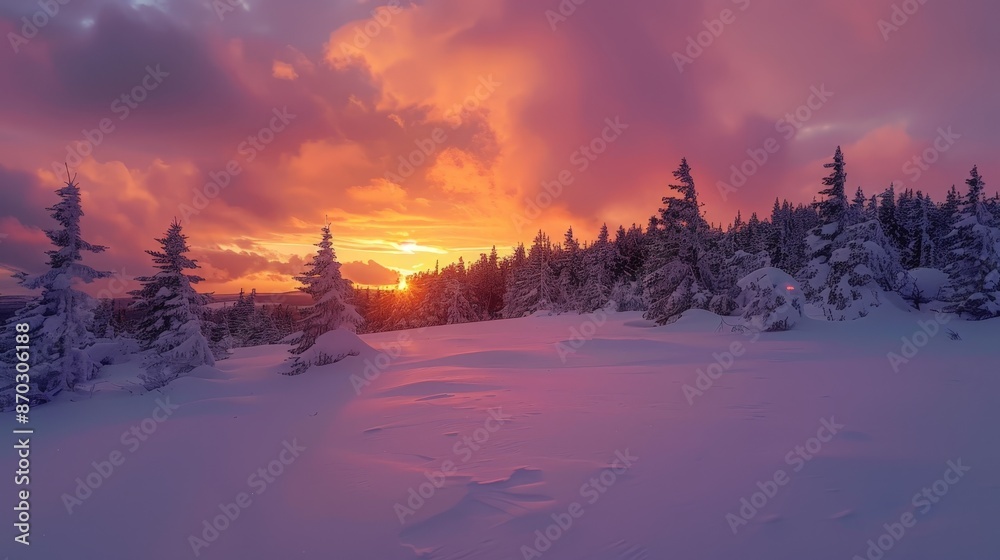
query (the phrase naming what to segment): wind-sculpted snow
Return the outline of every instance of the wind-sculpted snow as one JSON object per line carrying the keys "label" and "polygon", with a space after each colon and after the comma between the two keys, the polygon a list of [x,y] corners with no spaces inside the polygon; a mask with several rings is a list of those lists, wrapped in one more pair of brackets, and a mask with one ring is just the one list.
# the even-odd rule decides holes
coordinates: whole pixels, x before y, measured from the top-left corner
{"label": "wind-sculpted snow", "polygon": [[[666,326],[650,326],[638,312],[609,313],[563,362],[558,350],[589,317],[570,314],[457,325],[360,336],[370,349],[292,377],[279,375],[289,345],[236,349],[232,358],[193,372],[154,394],[129,393],[137,371],[133,361],[110,365],[91,393],[62,398],[38,410],[32,482],[37,526],[46,528],[26,558],[255,559],[259,558],[417,560],[625,560],[763,558],[778,560],[866,558],[869,541],[893,545],[882,560],[1000,557],[996,489],[1000,484],[1000,447],[996,446],[997,320],[946,323],[962,340],[939,334],[900,350],[935,314],[909,311],[890,302],[855,322],[826,322],[803,317],[793,330],[773,333],[732,332],[718,315],[693,309]],[[350,380],[381,354],[391,358],[359,393]],[[957,483],[934,487],[952,461],[970,467]],[[116,450],[125,458],[106,477],[99,472]],[[909,362],[894,371],[889,354],[904,355]],[[157,399],[168,399],[169,416],[156,412]],[[925,487],[936,501],[924,508]],[[702,393],[689,401],[685,385]],[[246,492],[246,507],[233,505]]]}

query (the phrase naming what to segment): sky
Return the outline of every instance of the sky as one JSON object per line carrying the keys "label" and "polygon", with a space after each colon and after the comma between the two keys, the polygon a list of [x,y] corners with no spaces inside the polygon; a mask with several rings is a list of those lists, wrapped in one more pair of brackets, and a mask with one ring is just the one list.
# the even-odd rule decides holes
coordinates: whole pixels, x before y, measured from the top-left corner
{"label": "sky", "polygon": [[557,240],[570,225],[582,240],[594,239],[601,224],[644,224],[658,209],[681,157],[688,158],[709,221],[729,224],[736,212],[768,214],[776,197],[807,203],[820,191],[824,164],[840,144],[848,164],[848,188],[875,194],[892,183],[940,197],[977,163],[992,194],[1000,136],[997,102],[1000,38],[994,29],[1000,6],[986,0],[814,0],[620,0],[436,0],[375,2],[326,0],[52,0],[48,15],[36,1],[0,4],[0,74],[6,77],[0,96],[0,293],[18,293],[9,271],[41,272],[49,246],[42,229],[54,226],[47,212],[70,164],[84,195],[83,237],[110,249],[85,261],[117,275],[90,288],[117,295],[138,286],[131,278],[152,271],[148,254],[174,218],[181,220],[209,292],[286,291],[305,267],[324,222],[329,219],[345,276],[362,285],[395,285],[403,275],[497,249],[503,255],[542,228]]}

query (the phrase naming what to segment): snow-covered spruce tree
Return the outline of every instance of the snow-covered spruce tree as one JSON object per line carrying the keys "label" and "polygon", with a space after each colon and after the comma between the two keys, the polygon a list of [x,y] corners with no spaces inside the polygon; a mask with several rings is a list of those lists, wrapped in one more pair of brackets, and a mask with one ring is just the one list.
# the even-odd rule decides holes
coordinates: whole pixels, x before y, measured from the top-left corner
{"label": "snow-covered spruce tree", "polygon": [[446,282],[444,293],[446,301],[446,324],[456,324],[472,322],[479,320],[479,316],[469,301],[467,295],[467,287],[458,279],[451,279]]}
{"label": "snow-covered spruce tree", "polygon": [[867,199],[863,193],[863,189],[859,186],[856,191],[855,195],[848,209],[847,222],[852,225],[860,222],[868,221],[869,217],[866,208]]}
{"label": "snow-covered spruce tree", "polygon": [[820,295],[826,317],[830,320],[851,320],[866,316],[871,308],[880,306],[883,292],[897,291],[904,276],[898,253],[891,239],[884,233],[879,220],[871,220],[847,228],[834,242],[835,249],[829,261],[830,268],[827,283]]}
{"label": "snow-covered spruce tree", "polygon": [[203,331],[206,335],[216,361],[224,360],[230,357],[230,352],[235,345],[234,340],[229,327],[229,318],[227,309],[220,309],[216,311],[207,313],[203,320]]}
{"label": "snow-covered spruce tree", "polygon": [[819,301],[823,290],[826,285],[830,267],[829,261],[833,253],[835,240],[843,231],[848,207],[845,192],[846,174],[844,157],[838,145],[832,162],[823,165],[832,171],[823,180],[823,185],[827,187],[819,193],[827,198],[812,205],[818,210],[821,224],[810,231],[806,239],[806,248],[809,260],[807,265],[796,274],[808,301]]}
{"label": "snow-covered spruce tree", "polygon": [[258,306],[256,302],[257,298],[256,288],[252,288],[249,295],[245,295],[242,289],[232,309],[233,320],[230,329],[234,323],[237,327],[233,335],[240,347],[249,347],[275,343],[280,338],[277,334],[273,320],[263,306]]}
{"label": "snow-covered spruce tree", "polygon": [[[828,320],[852,320],[867,315],[870,308],[881,304],[881,292],[896,290],[903,274],[895,244],[885,233],[879,220],[875,219],[845,227],[847,205],[843,187],[846,180],[845,166],[842,152],[838,146],[833,162],[824,165],[834,170],[822,182],[828,187],[820,193],[827,198],[815,204],[824,223],[812,230],[806,242],[812,254],[811,262],[797,275],[808,300],[822,305]],[[890,208],[895,220],[895,206],[885,202],[882,208]],[[893,195],[891,186],[883,200]]]}
{"label": "snow-covered spruce tree", "polygon": [[694,308],[706,309],[713,295],[714,283],[705,245],[710,233],[709,226],[702,216],[697,198],[695,183],[691,176],[691,170],[685,158],[678,167],[672,174],[680,183],[668,186],[681,196],[665,196],[658,220],[658,228],[650,232],[654,239],[647,265],[648,272],[644,278],[644,287],[650,305],[644,317],[662,324],[674,321],[686,310]]}
{"label": "snow-covered spruce tree", "polygon": [[717,278],[717,293],[710,302],[709,310],[720,315],[729,315],[741,307],[737,298],[740,291],[739,281],[751,272],[771,266],[769,253],[763,250],[752,254],[738,249],[734,254],[725,259],[723,267]]}
{"label": "snow-covered spruce tree", "polygon": [[751,329],[764,332],[772,332],[789,330],[801,319],[805,301],[800,288],[791,276],[777,268],[766,267],[751,272],[737,282],[739,293],[736,300],[741,309],[742,318]]}
{"label": "snow-covered spruce tree", "polygon": [[101,298],[98,302],[93,312],[93,320],[91,330],[97,338],[104,338],[115,339],[115,331],[112,325],[112,319],[114,311],[114,300],[111,298]]}
{"label": "snow-covered spruce tree", "polygon": [[574,236],[572,227],[565,233],[563,245],[555,247],[553,258],[553,263],[557,276],[556,309],[561,312],[570,311],[576,309],[576,301],[577,291],[581,283],[582,272],[582,255],[579,241]]}
{"label": "snow-covered spruce tree", "polygon": [[601,228],[597,241],[585,250],[583,260],[583,283],[579,290],[576,300],[575,309],[582,313],[590,313],[605,306],[610,300],[614,281],[612,269],[615,252],[610,240],[606,223]]}
{"label": "snow-covered spruce tree", "polygon": [[[298,289],[310,295],[313,301],[302,322],[302,333],[291,352],[290,363],[285,375],[299,375],[315,363],[310,360],[304,359],[302,355],[312,348],[320,336],[327,332],[342,329],[354,332],[363,320],[351,302],[353,291],[351,283],[343,278],[340,271],[341,265],[337,260],[333,246],[330,225],[326,224],[322,229],[321,241],[315,245],[319,248],[313,259],[310,268],[295,279],[302,284]],[[337,361],[341,356],[329,357],[331,361]]]}
{"label": "snow-covered spruce tree", "polygon": [[553,251],[548,236],[539,230],[527,255],[524,264],[516,269],[511,276],[504,298],[505,305],[502,313],[504,318],[517,318],[541,310],[552,310],[558,294],[557,279],[552,268]]}
{"label": "snow-covered spruce tree", "polygon": [[[8,339],[14,341],[18,324],[28,324],[31,353],[29,360],[31,380],[29,398],[36,404],[47,402],[61,390],[72,390],[79,382],[90,380],[96,376],[100,366],[87,353],[86,349],[95,342],[92,331],[94,301],[90,296],[73,288],[76,282],[90,283],[94,280],[111,276],[110,272],[98,271],[81,263],[83,252],[102,253],[107,247],[87,243],[81,236],[80,220],[83,215],[80,190],[67,168],[67,182],[55,192],[61,200],[48,210],[61,227],[44,231],[56,249],[47,251],[49,269],[40,275],[14,274],[21,286],[31,290],[41,290],[41,294],[26,305],[7,324]],[[0,386],[0,408],[13,404],[13,390],[16,380],[12,367]],[[3,361],[8,365],[15,364],[13,348]]]}
{"label": "snow-covered spruce tree", "polygon": [[152,390],[160,387],[201,365],[215,365],[214,354],[207,339],[202,332],[202,319],[205,315],[208,296],[196,292],[194,285],[204,280],[199,276],[185,272],[199,268],[196,261],[186,256],[190,249],[180,223],[174,219],[163,238],[155,239],[162,246],[160,251],[146,250],[158,271],[151,276],[137,277],[142,287],[129,293],[136,299],[132,306],[141,316],[135,336],[142,348],[150,352],[144,361],[145,373],[141,377],[146,388]]}
{"label": "snow-covered spruce tree", "polygon": [[645,298],[642,282],[638,280],[631,280],[627,277],[621,277],[616,280],[611,289],[609,297],[609,301],[614,301],[617,306],[617,311],[646,311],[648,308],[648,303]]}
{"label": "snow-covered spruce tree", "polygon": [[233,338],[234,345],[237,347],[243,347],[250,346],[249,342],[253,335],[253,321],[256,310],[256,294],[253,288],[248,296],[242,287],[234,304],[227,310],[230,331]]}
{"label": "snow-covered spruce tree", "polygon": [[951,258],[951,246],[954,238],[949,237],[957,222],[962,204],[962,196],[953,184],[946,194],[944,202],[932,208],[930,216],[931,226],[930,232],[931,238],[936,240],[934,261],[941,267],[945,266]]}
{"label": "snow-covered spruce tree", "polygon": [[946,240],[950,242],[950,256],[945,271],[949,276],[949,280],[942,290],[942,298],[952,303],[947,310],[968,319],[981,320],[1000,316],[1000,229],[996,228],[997,217],[993,215],[985,203],[983,193],[986,185],[975,166],[967,182],[968,190],[953,229]]}
{"label": "snow-covered spruce tree", "polygon": [[935,248],[935,243],[931,235],[931,228],[930,217],[933,206],[929,196],[925,197],[921,191],[917,191],[914,196],[913,190],[906,190],[900,198],[898,205],[900,217],[900,224],[902,231],[901,261],[904,267],[908,269],[934,266]]}
{"label": "snow-covered spruce tree", "polygon": [[884,233],[897,249],[905,247],[904,237],[905,231],[902,225],[903,217],[896,201],[895,185],[891,183],[889,187],[881,194],[877,214],[877,218],[881,225]]}

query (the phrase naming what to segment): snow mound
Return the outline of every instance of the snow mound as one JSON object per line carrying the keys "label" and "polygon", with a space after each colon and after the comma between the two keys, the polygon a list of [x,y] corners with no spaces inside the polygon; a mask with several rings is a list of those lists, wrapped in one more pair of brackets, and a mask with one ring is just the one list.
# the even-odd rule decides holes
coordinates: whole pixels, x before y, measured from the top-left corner
{"label": "snow mound", "polygon": [[932,297],[936,296],[949,279],[948,274],[938,269],[930,268],[916,268],[908,271],[908,276],[914,281],[917,288]]}
{"label": "snow mound", "polygon": [[541,309],[532,313],[527,317],[546,317],[555,315],[554,311],[547,309]]}
{"label": "snow mound", "polygon": [[324,333],[318,337],[314,345],[296,357],[296,371],[299,373],[315,366],[322,366],[336,363],[348,357],[373,354],[377,352],[370,346],[359,338],[356,334],[345,329],[337,329]]}
{"label": "snow mound", "polygon": [[644,328],[653,328],[659,326],[653,321],[642,319],[632,320],[626,321],[622,324],[627,327]]}
{"label": "snow mound", "polygon": [[922,304],[930,303],[938,299],[943,289],[949,280],[949,275],[939,269],[927,268],[914,268],[902,274],[902,279],[899,291],[902,297],[919,309]]}
{"label": "snow mound", "polygon": [[662,327],[671,332],[715,332],[719,327],[721,317],[713,312],[701,309],[690,309],[683,312],[678,319]]}
{"label": "snow mound", "polygon": [[778,268],[768,267],[756,270],[737,282],[740,292],[736,301],[741,311],[742,318],[748,326],[758,331],[771,332],[789,330],[801,320],[805,303],[802,289],[792,277]]}
{"label": "snow mound", "polygon": [[212,366],[203,365],[197,367],[184,375],[188,377],[206,379],[222,379],[230,377],[226,373]]}

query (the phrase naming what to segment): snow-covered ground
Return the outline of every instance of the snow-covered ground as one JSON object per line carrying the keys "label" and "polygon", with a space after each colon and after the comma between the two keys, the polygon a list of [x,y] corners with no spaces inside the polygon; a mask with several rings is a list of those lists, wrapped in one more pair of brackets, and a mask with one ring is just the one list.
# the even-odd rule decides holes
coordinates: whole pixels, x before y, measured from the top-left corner
{"label": "snow-covered ground", "polygon": [[[362,336],[371,350],[296,377],[277,376],[287,346],[254,347],[170,385],[160,393],[129,395],[122,380],[134,374],[134,364],[111,365],[93,394],[44,406],[33,412],[32,545],[28,551],[7,549],[12,558],[160,559],[489,560],[536,558],[580,560],[743,559],[995,559],[1000,557],[1000,411],[1000,321],[936,323],[934,314],[883,306],[859,321],[835,323],[804,319],[793,331],[752,336],[718,331],[719,317],[691,311],[675,325],[653,327],[636,313],[544,316]],[[951,340],[943,328],[956,330],[962,340]]]}

